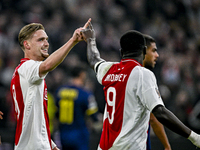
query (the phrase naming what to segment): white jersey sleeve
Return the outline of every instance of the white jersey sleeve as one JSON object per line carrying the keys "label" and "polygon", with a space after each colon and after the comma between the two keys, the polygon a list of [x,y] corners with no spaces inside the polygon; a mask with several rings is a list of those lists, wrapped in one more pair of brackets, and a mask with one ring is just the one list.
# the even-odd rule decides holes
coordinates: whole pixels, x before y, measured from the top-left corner
{"label": "white jersey sleeve", "polygon": [[152,111],[154,107],[158,105],[163,105],[164,107],[164,104],[162,100],[161,96],[159,92],[156,79],[154,73],[149,70],[145,68],[140,69],[142,70],[139,74],[139,83],[138,81],[139,88],[137,89],[141,89],[142,92],[140,96],[142,96],[141,99],[142,104],[149,110]]}
{"label": "white jersey sleeve", "polygon": [[98,69],[96,73],[97,73],[97,79],[100,84],[102,84],[102,80],[105,75],[110,68],[115,62],[101,62],[103,63],[99,62],[101,63],[99,66],[99,63],[96,63],[95,66],[95,71],[97,68],[96,67],[98,66]]}
{"label": "white jersey sleeve", "polygon": [[23,76],[26,75],[26,77],[25,77],[28,81],[29,83],[33,83],[37,82],[37,81],[45,78],[47,74],[42,77],[39,76],[39,67],[42,62],[43,61],[38,61],[31,60],[27,61],[24,63],[23,64],[19,69],[19,74],[20,72]]}

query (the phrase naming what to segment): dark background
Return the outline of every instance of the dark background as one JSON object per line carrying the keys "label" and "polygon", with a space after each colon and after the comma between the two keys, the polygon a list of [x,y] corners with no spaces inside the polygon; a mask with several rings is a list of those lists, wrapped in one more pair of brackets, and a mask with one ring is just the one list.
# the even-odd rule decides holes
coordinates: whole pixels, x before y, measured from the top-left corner
{"label": "dark background", "polygon": [[[194,106],[199,102],[200,92],[200,11],[200,0],[110,0],[15,0],[1,0],[0,3],[0,111],[4,112],[4,119],[0,121],[0,133],[2,141],[2,145],[0,145],[0,150],[12,150],[14,141],[15,120],[14,111],[9,90],[12,73],[22,57],[23,53],[19,46],[17,39],[19,31],[24,25],[34,22],[38,22],[43,24],[49,37],[50,49],[50,54],[67,41],[72,35],[75,29],[83,25],[91,17],[94,28],[96,32],[97,44],[102,58],[111,61],[120,61],[119,44],[119,39],[124,32],[131,29],[137,30],[143,33],[148,34],[155,38],[160,56],[157,62],[156,67],[153,71],[155,73],[161,94],[166,107],[170,110],[185,124],[200,134],[200,123],[198,124],[199,118],[193,121],[194,116],[192,113]],[[86,42],[81,42],[75,46],[61,65],[52,72],[49,73],[46,79],[48,91],[53,94],[58,86],[64,83],[68,83],[71,77],[70,71],[73,67],[81,64],[88,66],[88,70],[89,75],[85,87],[94,93],[101,113],[103,112],[105,102],[101,85],[97,82],[94,72],[89,68],[86,55]],[[177,150],[191,150],[196,149],[189,141],[175,134],[170,131],[166,130],[172,149]],[[91,130],[91,150],[96,149],[101,134]],[[152,142],[152,150],[159,150],[163,149],[161,144],[152,132],[151,138]],[[53,136],[57,138],[57,129],[55,125]],[[54,140],[59,144],[59,139]]]}

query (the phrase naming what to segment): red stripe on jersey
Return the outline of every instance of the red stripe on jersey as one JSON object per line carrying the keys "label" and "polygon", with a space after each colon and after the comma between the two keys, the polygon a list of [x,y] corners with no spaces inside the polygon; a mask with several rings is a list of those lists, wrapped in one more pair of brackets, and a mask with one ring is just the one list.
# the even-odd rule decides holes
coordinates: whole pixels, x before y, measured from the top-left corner
{"label": "red stripe on jersey", "polygon": [[103,150],[107,150],[112,147],[113,144],[116,139],[120,133],[122,128],[123,120],[124,104],[125,98],[126,86],[129,76],[131,72],[134,67],[140,65],[140,66],[142,65],[132,59],[126,59],[124,60],[123,60],[119,63],[113,65],[102,79],[102,84],[104,87],[104,91],[106,102],[107,112],[105,112],[108,116],[104,121],[103,125],[103,129],[100,141],[100,148]]}
{"label": "red stripe on jersey", "polygon": [[46,127],[49,141],[51,147],[51,137],[49,125],[49,118],[47,109],[48,103],[47,90],[47,86],[45,80],[44,81],[44,96],[43,100],[44,110],[44,115],[46,123]]}
{"label": "red stripe on jersey", "polygon": [[12,97],[13,104],[15,109],[15,113],[17,121],[16,131],[15,138],[15,145],[17,145],[19,141],[21,133],[22,133],[22,128],[24,109],[24,104],[22,92],[20,84],[20,78],[18,73],[18,69],[26,60],[22,61],[21,62],[16,68],[13,75],[11,82],[10,90]]}

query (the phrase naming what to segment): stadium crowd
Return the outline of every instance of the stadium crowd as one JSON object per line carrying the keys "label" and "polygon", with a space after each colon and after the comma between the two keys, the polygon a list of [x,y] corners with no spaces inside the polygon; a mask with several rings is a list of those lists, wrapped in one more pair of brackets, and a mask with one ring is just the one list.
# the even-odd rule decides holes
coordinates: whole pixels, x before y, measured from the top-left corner
{"label": "stadium crowd", "polygon": [[[116,61],[120,61],[118,40],[125,31],[132,29],[137,30],[143,33],[148,34],[155,38],[157,44],[159,56],[154,72],[157,78],[159,88],[165,104],[167,108],[171,110],[180,120],[190,127],[197,131],[200,131],[200,125],[196,125],[194,119],[198,119],[193,116],[199,112],[193,112],[193,109],[200,99],[200,5],[200,0],[132,0],[50,0],[1,0],[0,3],[0,109],[4,114],[4,119],[0,121],[0,134],[2,138],[2,142],[14,143],[15,118],[13,113],[14,109],[12,105],[10,91],[10,81],[15,68],[23,56],[23,53],[18,43],[17,37],[20,29],[26,24],[34,22],[38,22],[43,24],[49,37],[50,49],[50,54],[70,38],[71,34],[77,26],[80,26],[91,17],[95,29],[97,40],[97,45],[100,51],[101,55],[105,60]],[[71,77],[70,70],[74,67],[83,64],[87,65],[86,46],[86,42],[81,42],[75,46],[65,60],[54,72],[50,72],[46,80],[48,89],[53,95],[58,86],[68,82]],[[88,70],[89,74],[85,87],[94,93],[99,106],[99,110],[103,113],[105,103],[102,88],[96,81],[95,75],[88,65]]]}

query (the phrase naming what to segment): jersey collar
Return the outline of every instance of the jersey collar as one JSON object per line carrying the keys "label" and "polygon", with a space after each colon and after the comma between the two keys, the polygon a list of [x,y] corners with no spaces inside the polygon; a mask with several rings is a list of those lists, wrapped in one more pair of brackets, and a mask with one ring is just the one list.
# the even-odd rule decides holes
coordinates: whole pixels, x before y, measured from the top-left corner
{"label": "jersey collar", "polygon": [[125,62],[131,61],[134,62],[140,66],[144,66],[143,65],[139,63],[139,62],[134,59],[133,59],[127,58],[129,59],[123,59],[120,61]]}
{"label": "jersey collar", "polygon": [[23,58],[22,57],[21,62],[24,62],[31,59],[28,58]]}

